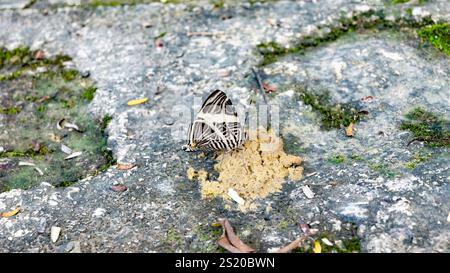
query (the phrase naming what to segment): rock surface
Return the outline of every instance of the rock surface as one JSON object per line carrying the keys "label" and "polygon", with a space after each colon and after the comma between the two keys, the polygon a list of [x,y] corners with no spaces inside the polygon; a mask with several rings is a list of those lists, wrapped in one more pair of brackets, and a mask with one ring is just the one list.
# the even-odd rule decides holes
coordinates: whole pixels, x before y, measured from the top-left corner
{"label": "rock surface", "polygon": [[[349,34],[335,41],[310,49],[302,55],[288,55],[261,69],[265,81],[279,87],[269,101],[282,107],[280,128],[288,152],[304,157],[305,178],[298,182],[285,183],[282,191],[259,201],[257,211],[241,213],[234,204],[228,209],[222,200],[201,200],[198,184],[187,179],[186,170],[190,167],[212,169],[212,155],[202,158],[179,149],[185,140],[173,136],[174,128],[187,129],[186,115],[181,119],[174,115],[174,106],[198,109],[201,97],[216,89],[226,90],[236,104],[246,105],[256,85],[250,70],[262,60],[255,47],[260,43],[275,41],[282,44],[291,44],[301,37],[312,33],[321,26],[336,24],[342,15],[370,10],[384,10],[388,17],[403,17],[409,7],[418,21],[430,15],[436,21],[450,22],[450,6],[447,1],[428,1],[420,6],[414,1],[403,5],[389,5],[379,1],[278,1],[261,4],[227,4],[222,8],[214,8],[208,1],[191,4],[152,4],[91,8],[62,5],[55,7],[42,4],[25,9],[8,1],[0,1],[0,46],[13,47],[23,45],[51,54],[63,53],[71,56],[78,70],[88,72],[99,88],[89,108],[93,115],[111,114],[113,118],[107,129],[109,135],[108,144],[119,162],[138,164],[136,168],[124,171],[113,167],[94,177],[89,177],[68,188],[55,188],[45,182],[29,190],[13,190],[0,194],[0,211],[8,211],[20,206],[22,212],[10,218],[0,218],[0,251],[5,252],[177,252],[220,251],[215,243],[217,230],[209,226],[219,218],[227,217],[245,242],[262,252],[287,244],[303,233],[296,225],[301,221],[338,241],[357,238],[363,252],[450,252],[450,224],[447,219],[450,208],[449,148],[426,148],[419,141],[406,146],[411,137],[409,132],[398,130],[403,114],[418,104],[450,120],[450,58],[432,48],[422,47],[418,38],[391,30]],[[359,103],[370,114],[355,126],[355,136],[348,139],[342,129],[325,130],[321,128],[317,114],[297,99],[296,84],[329,90],[333,100],[345,103],[372,96],[374,100]],[[433,156],[411,170],[403,167],[415,154],[425,150]],[[59,239],[54,244],[49,236],[53,225],[61,228]],[[125,102],[148,96],[149,103],[132,107]],[[307,184],[314,194],[311,199],[306,196],[301,188]],[[127,191],[117,192],[110,188],[118,184],[127,185]],[[330,158],[337,155],[345,159],[333,162]]]}

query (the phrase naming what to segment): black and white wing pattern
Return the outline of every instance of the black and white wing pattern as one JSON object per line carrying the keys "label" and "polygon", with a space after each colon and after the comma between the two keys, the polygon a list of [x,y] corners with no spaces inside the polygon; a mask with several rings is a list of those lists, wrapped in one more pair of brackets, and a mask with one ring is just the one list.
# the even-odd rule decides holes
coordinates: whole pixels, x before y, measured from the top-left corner
{"label": "black and white wing pattern", "polygon": [[188,134],[188,144],[183,146],[184,151],[205,150],[232,150],[239,147],[247,140],[247,136],[231,101],[223,91],[215,90],[204,102],[194,121],[190,126]]}

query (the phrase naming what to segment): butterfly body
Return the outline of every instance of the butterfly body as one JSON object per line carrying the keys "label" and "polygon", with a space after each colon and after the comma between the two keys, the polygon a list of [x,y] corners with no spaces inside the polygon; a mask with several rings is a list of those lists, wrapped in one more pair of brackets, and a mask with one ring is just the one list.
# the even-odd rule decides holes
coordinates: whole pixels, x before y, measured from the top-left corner
{"label": "butterfly body", "polygon": [[247,139],[247,135],[244,131],[234,107],[231,101],[223,91],[217,90],[210,94],[203,104],[194,121],[190,126],[188,134],[188,144],[183,146],[183,150],[188,151],[205,150],[203,151],[214,150],[233,150],[239,148]]}

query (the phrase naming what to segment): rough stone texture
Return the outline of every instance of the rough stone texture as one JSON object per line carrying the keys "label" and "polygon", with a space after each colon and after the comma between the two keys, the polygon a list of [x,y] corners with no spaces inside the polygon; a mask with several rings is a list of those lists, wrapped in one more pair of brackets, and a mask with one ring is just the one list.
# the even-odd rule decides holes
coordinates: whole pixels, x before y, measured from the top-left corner
{"label": "rough stone texture", "polygon": [[[280,94],[271,100],[282,105],[281,131],[286,138],[286,149],[305,158],[305,180],[285,184],[283,191],[259,202],[257,211],[243,214],[233,206],[228,211],[221,200],[201,200],[197,183],[186,180],[186,169],[190,166],[212,168],[211,154],[203,160],[179,149],[184,140],[171,136],[172,128],[185,126],[186,120],[171,116],[173,105],[198,107],[201,102],[193,99],[217,88],[227,91],[235,103],[245,104],[256,86],[249,70],[261,60],[255,48],[258,43],[275,40],[279,43],[290,44],[322,25],[333,25],[344,13],[384,9],[390,17],[403,16],[405,7],[412,7],[412,14],[419,19],[430,14],[434,20],[450,21],[450,6],[447,1],[431,1],[419,7],[413,4],[383,6],[381,1],[284,1],[262,4],[226,5],[224,9],[215,9],[208,3],[169,5],[157,3],[92,9],[72,7],[46,8],[45,4],[22,10],[20,5],[6,6],[12,1],[0,1],[5,9],[0,11],[0,45],[12,48],[20,44],[43,49],[49,54],[63,53],[72,56],[78,71],[89,71],[99,90],[89,108],[94,115],[112,114],[113,119],[108,128],[110,147],[119,161],[139,164],[135,170],[123,171],[112,168],[95,177],[87,178],[68,188],[54,188],[46,183],[28,191],[14,190],[0,194],[0,212],[21,206],[21,212],[13,218],[0,218],[0,251],[49,252],[218,251],[207,226],[221,217],[228,217],[245,241],[261,251],[286,244],[302,233],[296,222],[304,221],[320,231],[327,231],[339,239],[354,235],[360,239],[362,252],[448,252],[450,248],[450,223],[446,220],[450,209],[449,148],[435,148],[431,159],[412,170],[403,167],[413,154],[423,148],[419,142],[406,147],[410,134],[398,129],[402,114],[419,104],[450,119],[450,59],[430,48],[420,48],[417,38],[393,32],[350,34],[334,42],[325,44],[300,56],[287,56],[263,69],[265,81],[280,86]],[[361,104],[370,115],[356,125],[355,137],[350,139],[340,130],[322,131],[315,113],[296,99],[294,83],[329,89],[335,101],[350,102],[371,94],[375,100]],[[140,97],[150,97],[148,104],[130,108],[125,102]],[[51,226],[62,227],[61,236],[55,244],[50,241]],[[326,159],[335,154],[346,155],[343,164],[332,164]],[[387,175],[370,167],[382,163],[396,175]],[[309,200],[301,190],[301,185],[309,185],[316,195]],[[129,190],[119,193],[109,189],[116,184],[126,184]],[[161,39],[163,47],[155,46],[154,38],[164,32],[168,33]],[[210,32],[214,36],[188,36],[187,32]],[[349,159],[352,154],[360,155],[361,160]]]}

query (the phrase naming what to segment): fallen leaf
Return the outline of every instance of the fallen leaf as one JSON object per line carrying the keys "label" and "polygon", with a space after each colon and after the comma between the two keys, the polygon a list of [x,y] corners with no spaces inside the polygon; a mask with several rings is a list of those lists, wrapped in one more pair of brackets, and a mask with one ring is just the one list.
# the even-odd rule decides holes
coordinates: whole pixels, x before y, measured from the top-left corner
{"label": "fallen leaf", "polygon": [[230,188],[228,190],[228,196],[234,200],[236,202],[241,205],[243,205],[245,202],[245,200],[239,196],[239,195],[234,189]]}
{"label": "fallen leaf", "polygon": [[314,253],[321,253],[322,249],[322,248],[319,241],[314,241],[314,245],[313,250]]}
{"label": "fallen leaf", "polygon": [[81,131],[77,125],[73,123],[67,122],[64,118],[57,122],[57,127],[59,130],[63,130],[64,128],[73,129],[79,132],[81,132]]}
{"label": "fallen leaf", "polygon": [[303,222],[299,223],[299,226],[304,233],[304,234],[308,236],[312,234],[311,233],[309,225],[306,223]]}
{"label": "fallen leaf", "polygon": [[140,98],[142,99],[131,100],[127,102],[128,107],[129,106],[132,106],[142,104],[148,101],[148,98]]}
{"label": "fallen leaf", "polygon": [[352,137],[353,135],[353,123],[350,123],[348,127],[346,129],[346,134],[348,137]]}
{"label": "fallen leaf", "polygon": [[285,246],[281,248],[274,252],[275,253],[288,253],[297,248],[301,246],[299,245],[307,238],[304,236],[302,236]]}
{"label": "fallen leaf", "polygon": [[62,130],[64,127],[65,119],[62,119],[58,121],[57,124],[57,129]]}
{"label": "fallen leaf", "polygon": [[228,239],[225,234],[222,234],[218,241],[217,240],[218,245],[224,248],[232,253],[245,253],[232,245]]}
{"label": "fallen leaf", "polygon": [[266,93],[276,92],[274,91],[276,91],[276,87],[271,86],[266,83],[262,83],[262,86]]}
{"label": "fallen leaf", "polygon": [[66,160],[67,160],[75,158],[83,154],[81,153],[83,152],[75,152],[71,154],[65,158],[63,159]]}
{"label": "fallen leaf", "polygon": [[[255,250],[252,248],[248,246],[241,241],[238,236],[236,236],[231,225],[227,219],[219,219],[219,223],[222,225],[223,229],[223,233],[221,237],[219,238],[218,242],[219,246],[221,243],[232,249],[236,251],[234,248],[241,252],[244,253],[254,252]],[[233,248],[231,248],[226,244],[229,243]]]}
{"label": "fallen leaf", "polygon": [[39,174],[39,175],[43,176],[44,174],[42,170],[37,167],[34,167],[34,168]]}
{"label": "fallen leaf", "polygon": [[373,96],[366,96],[361,99],[361,100],[365,102],[367,102],[371,100],[373,100]]}
{"label": "fallen leaf", "polygon": [[136,166],[135,164],[129,163],[118,163],[116,167],[119,170],[129,170]]}
{"label": "fallen leaf", "polygon": [[333,246],[333,243],[326,238],[322,238],[321,241],[325,244],[329,246]]}
{"label": "fallen leaf", "polygon": [[117,192],[123,192],[127,190],[128,188],[124,185],[114,185],[110,188],[114,191]]}
{"label": "fallen leaf", "polygon": [[44,51],[40,50],[37,50],[35,53],[34,57],[36,58],[34,59],[41,60],[45,58],[45,54]]}
{"label": "fallen leaf", "polygon": [[35,166],[35,164],[30,162],[27,162],[21,161],[17,164],[20,166]]}
{"label": "fallen leaf", "polygon": [[0,213],[0,217],[4,217],[6,218],[11,217],[15,215],[20,211],[20,207],[18,208],[17,208],[11,211],[7,212]]}
{"label": "fallen leaf", "polygon": [[61,151],[65,153],[70,155],[71,154],[73,153],[72,149],[71,149],[67,146],[63,144],[61,144]]}

